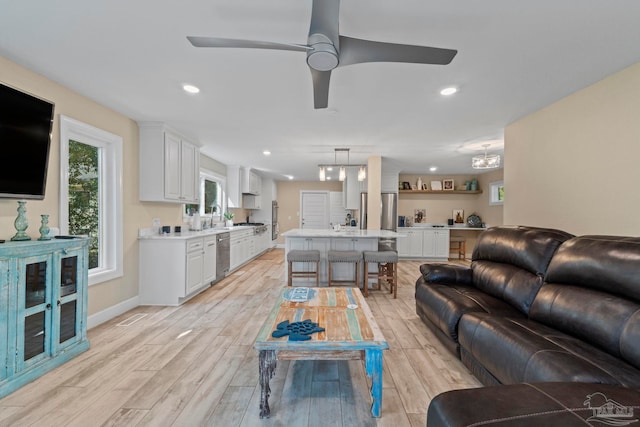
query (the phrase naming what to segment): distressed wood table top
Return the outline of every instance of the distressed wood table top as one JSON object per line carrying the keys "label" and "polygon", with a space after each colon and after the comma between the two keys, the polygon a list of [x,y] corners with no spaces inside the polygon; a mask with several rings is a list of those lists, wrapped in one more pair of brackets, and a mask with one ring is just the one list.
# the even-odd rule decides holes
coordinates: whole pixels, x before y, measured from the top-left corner
{"label": "distressed wood table top", "polygon": [[[308,288],[315,294],[313,298],[304,302],[294,302],[286,300],[286,293],[293,288],[284,289],[262,328],[253,347],[258,350],[269,350],[284,351],[289,350],[316,351],[320,352],[376,349],[380,350],[387,349],[388,345],[373,316],[359,288]],[[280,322],[287,320],[292,323],[307,319],[317,323],[326,331],[311,334],[311,340],[305,341],[289,341],[287,336],[279,338],[273,338],[271,334]],[[348,308],[356,304],[357,308]]]}

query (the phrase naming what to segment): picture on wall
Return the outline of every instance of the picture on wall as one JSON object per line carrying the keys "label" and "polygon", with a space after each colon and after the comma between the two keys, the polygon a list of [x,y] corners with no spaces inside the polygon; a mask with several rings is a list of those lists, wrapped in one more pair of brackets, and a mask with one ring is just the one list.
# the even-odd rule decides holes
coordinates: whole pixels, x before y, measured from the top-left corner
{"label": "picture on wall", "polygon": [[439,181],[431,181],[431,189],[434,191],[438,191],[442,190],[442,183]]}
{"label": "picture on wall", "polygon": [[419,223],[426,222],[426,210],[424,209],[414,209],[414,223]]}
{"label": "picture on wall", "polygon": [[443,180],[443,190],[454,190],[454,180],[452,179],[447,179]]}
{"label": "picture on wall", "polygon": [[464,210],[462,209],[454,209],[453,212],[453,217],[454,223],[459,224],[464,224]]}

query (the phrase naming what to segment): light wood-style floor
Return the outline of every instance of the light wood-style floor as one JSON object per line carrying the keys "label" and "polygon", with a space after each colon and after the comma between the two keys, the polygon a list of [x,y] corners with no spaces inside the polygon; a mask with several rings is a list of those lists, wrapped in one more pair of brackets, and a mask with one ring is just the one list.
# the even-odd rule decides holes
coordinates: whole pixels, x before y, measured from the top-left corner
{"label": "light wood-style floor", "polygon": [[271,419],[259,419],[259,396],[257,352],[251,346],[284,283],[283,251],[275,249],[263,255],[180,307],[139,307],[89,331],[90,350],[14,393],[0,400],[0,426],[297,426],[425,426],[427,407],[432,397],[445,390],[481,386],[458,360],[447,352],[415,314],[414,286],[421,262],[400,261],[398,298],[394,300],[387,291],[371,291],[368,302],[390,346],[384,353],[384,378],[382,418],[371,418],[369,386],[362,361],[279,361],[271,386]]}

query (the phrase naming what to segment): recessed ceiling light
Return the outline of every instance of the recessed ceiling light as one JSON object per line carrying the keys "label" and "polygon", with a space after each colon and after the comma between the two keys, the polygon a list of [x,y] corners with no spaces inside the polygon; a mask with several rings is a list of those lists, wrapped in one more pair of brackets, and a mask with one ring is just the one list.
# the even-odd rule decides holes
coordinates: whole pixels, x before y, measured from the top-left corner
{"label": "recessed ceiling light", "polygon": [[455,87],[449,87],[442,89],[440,92],[441,95],[448,96],[456,93],[458,89]]}
{"label": "recessed ceiling light", "polygon": [[263,153],[263,155],[267,156],[271,155],[271,152],[268,150],[264,150]]}
{"label": "recessed ceiling light", "polygon": [[334,169],[331,167],[327,167],[327,169],[326,167],[327,171],[331,171]]}
{"label": "recessed ceiling light", "polygon": [[183,85],[183,89],[187,92],[193,94],[199,93],[200,91],[201,90],[197,87],[193,85],[188,84],[184,84],[186,85]]}
{"label": "recessed ceiling light", "polygon": [[293,180],[295,178],[291,175],[289,175],[288,178],[289,180]]}
{"label": "recessed ceiling light", "polygon": [[431,167],[429,169],[431,172],[435,172],[437,169],[437,167]]}

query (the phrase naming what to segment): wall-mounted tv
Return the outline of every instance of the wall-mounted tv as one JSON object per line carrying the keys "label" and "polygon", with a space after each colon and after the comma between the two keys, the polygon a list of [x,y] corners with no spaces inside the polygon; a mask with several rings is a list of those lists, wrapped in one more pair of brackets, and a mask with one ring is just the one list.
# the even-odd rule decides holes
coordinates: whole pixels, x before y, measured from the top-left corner
{"label": "wall-mounted tv", "polygon": [[23,199],[44,199],[46,183],[51,136],[54,113],[54,104],[50,102],[11,87],[0,83],[0,156],[2,160],[0,164],[0,198]]}

